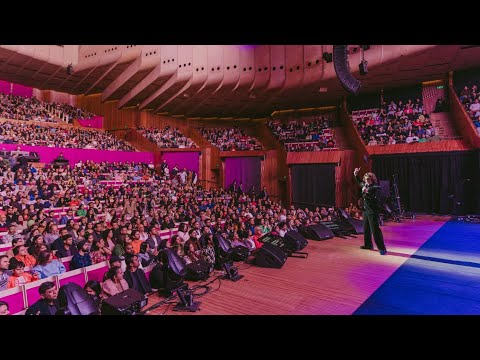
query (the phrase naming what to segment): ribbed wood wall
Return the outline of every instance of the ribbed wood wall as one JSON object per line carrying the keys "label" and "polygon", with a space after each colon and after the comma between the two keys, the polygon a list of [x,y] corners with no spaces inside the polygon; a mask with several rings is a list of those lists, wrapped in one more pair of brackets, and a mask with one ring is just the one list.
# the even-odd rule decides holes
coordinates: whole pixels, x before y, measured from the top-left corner
{"label": "ribbed wood wall", "polygon": [[469,150],[473,148],[462,140],[444,140],[446,141],[427,142],[423,143],[407,144],[382,145],[375,145],[367,147],[370,155],[384,155],[398,153],[413,153],[436,152],[459,151]]}

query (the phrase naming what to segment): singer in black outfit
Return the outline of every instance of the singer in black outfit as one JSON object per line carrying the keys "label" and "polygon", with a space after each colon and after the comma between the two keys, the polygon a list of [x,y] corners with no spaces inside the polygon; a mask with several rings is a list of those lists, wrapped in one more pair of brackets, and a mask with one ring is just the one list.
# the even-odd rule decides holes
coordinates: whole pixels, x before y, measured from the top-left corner
{"label": "singer in black outfit", "polygon": [[364,244],[360,249],[366,249],[373,250],[372,238],[371,240],[372,234],[378,249],[381,255],[386,255],[387,251],[384,242],[383,235],[379,226],[379,213],[381,209],[380,194],[380,188],[377,184],[377,180],[375,174],[371,173],[367,173],[363,176],[363,182],[358,175],[360,168],[355,168],[354,175],[357,182],[362,189],[363,205],[364,209],[363,213],[364,235]]}

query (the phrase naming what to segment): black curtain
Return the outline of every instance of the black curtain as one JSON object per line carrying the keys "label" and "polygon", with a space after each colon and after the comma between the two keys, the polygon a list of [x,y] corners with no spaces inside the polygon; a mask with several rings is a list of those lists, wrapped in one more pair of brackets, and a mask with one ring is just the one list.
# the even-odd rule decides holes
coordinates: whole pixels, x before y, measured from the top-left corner
{"label": "black curtain", "polygon": [[297,164],[291,165],[292,189],[293,202],[296,206],[309,207],[319,205],[328,205],[335,206],[335,164]]}
{"label": "black curtain", "polygon": [[[392,180],[392,174],[397,175],[399,193],[402,203],[408,211],[427,213],[447,214],[452,213],[477,213],[479,208],[479,191],[475,185],[480,181],[479,167],[480,163],[480,156],[477,152],[465,151],[460,152],[426,153],[372,156],[373,170],[379,180]],[[455,200],[460,203],[454,208]]]}

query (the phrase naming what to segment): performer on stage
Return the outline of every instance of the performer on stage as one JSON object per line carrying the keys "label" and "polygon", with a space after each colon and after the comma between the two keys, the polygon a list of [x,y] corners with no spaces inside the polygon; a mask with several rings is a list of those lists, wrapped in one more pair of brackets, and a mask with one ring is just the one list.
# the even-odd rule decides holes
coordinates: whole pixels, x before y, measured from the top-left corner
{"label": "performer on stage", "polygon": [[372,250],[373,246],[371,237],[373,232],[374,240],[381,255],[386,255],[387,251],[384,242],[383,235],[379,226],[379,213],[381,209],[380,199],[379,201],[380,193],[380,188],[377,184],[377,179],[374,173],[367,173],[363,176],[363,182],[358,175],[360,168],[355,168],[354,175],[357,182],[362,189],[363,203],[364,241],[364,245],[359,248]]}

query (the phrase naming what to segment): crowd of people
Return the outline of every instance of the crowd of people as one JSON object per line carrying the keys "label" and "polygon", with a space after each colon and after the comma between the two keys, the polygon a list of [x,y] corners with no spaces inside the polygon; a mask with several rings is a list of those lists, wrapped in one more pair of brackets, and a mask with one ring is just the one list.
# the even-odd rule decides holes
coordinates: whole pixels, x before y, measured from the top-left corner
{"label": "crowd of people", "polygon": [[42,126],[38,124],[7,121],[0,124],[0,143],[9,144],[17,144],[37,146],[90,149],[105,150],[128,151],[132,152],[137,150],[127,142],[117,138],[109,133],[87,129],[82,129],[74,127],[64,127]]}
{"label": "crowd of people", "polygon": [[213,145],[223,151],[243,151],[262,150],[262,146],[258,140],[254,137],[247,135],[244,130],[238,127],[226,128],[207,128],[203,127],[198,129],[205,138]]}
{"label": "crowd of people", "polygon": [[284,145],[286,150],[290,152],[305,151],[320,151],[326,148],[335,148],[335,142],[333,136],[333,124],[334,120],[333,113],[308,116],[293,119],[289,118],[273,118],[267,124],[277,138]]}
{"label": "crowd of people", "polygon": [[176,163],[171,170],[166,160],[163,160],[160,166],[160,174],[164,180],[172,180],[172,183],[174,186],[178,184],[185,185],[196,185],[198,180],[198,175],[196,171],[190,170],[186,168],[181,169]]}
{"label": "crowd of people", "polygon": [[2,93],[0,91],[0,118],[3,118],[17,120],[29,120],[45,122],[54,122],[58,119],[62,119],[66,114],[69,118],[69,122],[71,122],[75,119],[86,119],[91,118],[96,115],[85,110],[68,104],[44,101],[40,101],[35,97],[26,97]]}
{"label": "crowd of people", "polygon": [[147,129],[143,127],[137,129],[142,135],[150,141],[154,143],[161,148],[197,148],[197,145],[189,138],[183,135],[177,128],[173,128],[169,126],[164,127],[166,128],[161,129],[155,128],[151,128]]}
{"label": "crowd of people", "polygon": [[459,98],[473,122],[476,128],[479,135],[480,135],[480,94],[479,90],[475,84],[470,88],[466,85],[459,94]]}
{"label": "crowd of people", "polygon": [[60,103],[53,102],[49,103],[48,103],[51,107],[52,108],[59,111],[60,113],[60,117],[64,117],[61,115],[65,115],[69,117],[69,122],[73,122],[70,120],[77,119],[89,119],[94,118],[95,114],[84,109],[64,103]]}
{"label": "crowd of people", "polygon": [[353,120],[355,123],[362,138],[367,145],[379,145],[439,141],[440,139],[434,128],[429,116],[423,108],[422,102],[418,97],[414,102],[409,99],[405,104],[400,100],[397,105],[393,100],[387,104],[384,100],[379,109],[374,109],[368,114],[358,116],[352,113]]}
{"label": "crowd of people", "polygon": [[[282,236],[289,230],[299,231],[303,227],[323,221],[330,221],[338,216],[333,209],[319,208],[313,210],[296,208],[292,206],[287,209],[269,197],[266,190],[243,192],[240,187],[225,189],[205,189],[194,181],[176,181],[156,173],[151,164],[135,163],[98,163],[88,162],[76,164],[73,168],[20,169],[14,173],[6,168],[0,177],[0,232],[3,232],[2,243],[12,243],[13,248],[0,257],[0,290],[63,273],[67,270],[59,259],[71,256],[70,270],[109,260],[111,267],[100,286],[102,296],[112,296],[119,287],[123,289],[138,285],[128,273],[155,263],[161,250],[167,248],[173,249],[187,264],[201,258],[210,263],[215,263],[215,253],[213,249],[213,234],[219,233],[234,246],[243,246],[252,251],[262,246],[258,239],[269,231]],[[167,239],[161,239],[158,231],[178,227],[178,232]],[[103,180],[106,176],[119,182],[118,186],[107,186]],[[63,216],[57,216],[53,208],[67,208]],[[144,285],[137,290],[148,293]]]}

